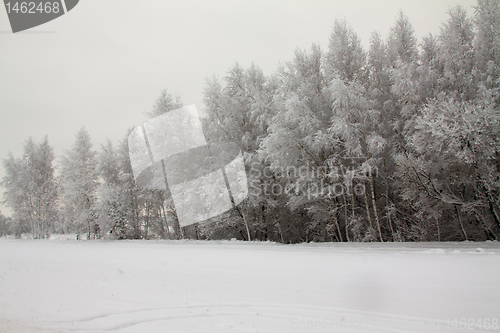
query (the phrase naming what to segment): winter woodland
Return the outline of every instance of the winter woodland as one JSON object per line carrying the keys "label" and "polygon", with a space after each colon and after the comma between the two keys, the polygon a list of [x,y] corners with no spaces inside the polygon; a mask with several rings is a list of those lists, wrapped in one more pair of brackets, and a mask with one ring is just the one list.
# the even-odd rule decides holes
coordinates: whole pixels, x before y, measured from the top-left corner
{"label": "winter woodland", "polygon": [[[167,191],[140,189],[135,183],[129,158],[126,128],[122,142],[116,146],[110,141],[98,147],[93,146],[91,138],[83,127],[77,134],[72,148],[57,159],[47,137],[39,142],[27,138],[22,157],[10,155],[3,160],[5,175],[2,181],[4,203],[12,210],[12,217],[0,216],[0,234],[31,234],[33,238],[45,238],[54,233],[75,233],[81,238],[164,239],[192,238],[209,240],[218,239],[267,240],[284,243],[315,242],[376,242],[494,240],[500,236],[500,5],[497,0],[478,0],[473,17],[460,7],[452,8],[438,35],[428,35],[417,41],[409,19],[400,11],[386,39],[374,31],[366,51],[348,22],[336,20],[326,49],[314,44],[307,50],[297,50],[270,75],[265,75],[257,64],[244,68],[238,64],[230,67],[225,78],[208,77],[204,89],[204,132],[208,142],[236,142],[243,153],[248,179],[249,194],[240,206],[242,215],[235,209],[202,223],[184,227],[180,233],[173,202]],[[151,118],[183,106],[181,99],[164,89],[146,116]]]}

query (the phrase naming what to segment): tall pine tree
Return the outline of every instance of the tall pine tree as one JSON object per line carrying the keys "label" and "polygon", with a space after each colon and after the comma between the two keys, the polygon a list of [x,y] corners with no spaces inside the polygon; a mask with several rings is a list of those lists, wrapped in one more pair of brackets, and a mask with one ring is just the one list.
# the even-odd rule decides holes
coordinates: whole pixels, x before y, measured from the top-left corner
{"label": "tall pine tree", "polygon": [[75,142],[70,150],[66,151],[61,161],[61,172],[60,177],[61,181],[62,193],[61,201],[63,206],[62,211],[63,217],[70,230],[82,234],[86,234],[88,239],[100,237],[100,228],[97,222],[97,211],[96,207],[97,197],[97,190],[99,182],[97,168],[97,160],[96,153],[92,148],[91,138],[84,127],[77,133]]}

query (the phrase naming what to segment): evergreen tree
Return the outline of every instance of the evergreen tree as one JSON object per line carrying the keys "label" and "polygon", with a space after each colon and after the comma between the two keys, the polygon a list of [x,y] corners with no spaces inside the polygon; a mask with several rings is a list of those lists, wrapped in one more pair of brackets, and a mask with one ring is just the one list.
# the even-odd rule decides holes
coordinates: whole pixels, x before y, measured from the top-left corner
{"label": "evergreen tree", "polygon": [[451,9],[448,13],[450,17],[447,22],[443,25],[439,39],[439,50],[440,58],[443,68],[442,76],[439,80],[442,90],[456,98],[466,101],[475,98],[477,89],[476,90],[473,73],[474,65],[474,55],[473,42],[474,36],[472,20],[468,18],[465,10],[459,6]]}
{"label": "evergreen tree", "polygon": [[126,209],[124,197],[124,190],[120,176],[121,172],[117,154],[110,140],[108,140],[107,144],[102,146],[98,158],[98,165],[97,170],[101,176],[102,182],[98,190],[99,198],[97,206],[100,227],[107,231],[114,232],[120,238],[126,238],[128,233],[128,226],[126,214]]}
{"label": "evergreen tree", "polygon": [[[144,189],[139,192],[146,206],[145,211],[148,231],[151,225],[161,238],[171,237],[169,225],[169,214],[170,216],[170,223],[175,230],[176,237],[183,237],[183,232],[180,226],[177,216],[174,203],[169,188],[165,190],[156,190]],[[172,95],[165,89],[161,91],[160,95],[155,102],[151,111],[146,114],[150,119],[161,115],[173,110],[183,107],[180,97]],[[121,163],[127,163],[125,160]],[[136,225],[136,231],[138,226]]]}
{"label": "evergreen tree", "polygon": [[363,81],[365,77],[365,68],[366,54],[362,47],[359,39],[356,33],[348,25],[346,21],[341,21],[335,20],[333,31],[330,38],[329,49],[327,56],[328,65],[330,65],[334,73],[343,80],[352,81],[356,79]]}
{"label": "evergreen tree", "polygon": [[151,111],[145,113],[148,118],[153,118],[157,116],[161,115],[169,111],[177,109],[182,107],[183,105],[181,101],[179,96],[174,96],[164,89],[160,91],[160,95],[155,102]]}
{"label": "evergreen tree", "polygon": [[407,16],[401,11],[397,15],[395,26],[391,27],[388,42],[388,52],[389,60],[394,68],[403,64],[407,64],[415,61],[418,54],[417,44],[417,40],[414,34],[414,30]]}
{"label": "evergreen tree", "polygon": [[478,69],[479,80],[485,84],[487,89],[498,88],[500,84],[500,2],[496,0],[478,0],[476,8],[474,21],[476,29],[476,33],[474,39],[474,56],[476,65]]}
{"label": "evergreen tree", "polygon": [[369,84],[369,91],[371,98],[379,103],[379,108],[382,108],[384,104],[390,97],[390,77],[389,62],[387,56],[387,46],[378,32],[372,32],[370,40],[370,47],[368,55],[367,64]]}
{"label": "evergreen tree", "polygon": [[141,222],[141,208],[143,204],[140,199],[141,189],[136,185],[133,174],[128,147],[128,133],[125,138],[120,143],[117,150],[117,158],[119,173],[119,179],[121,184],[122,196],[125,217],[128,224],[128,237],[136,239],[139,238],[148,238],[148,231],[147,226],[143,226]]}
{"label": "evergreen tree", "polygon": [[24,153],[21,159],[14,158],[12,154],[4,161],[4,165],[6,172],[6,176],[2,179],[2,184],[6,190],[4,194],[6,203],[13,211],[13,215],[16,226],[16,233],[28,232],[32,233],[33,238],[44,238],[48,236],[56,215],[57,199],[57,190],[53,166],[54,156],[52,147],[49,145],[47,136],[37,145],[32,138],[29,138],[24,145]]}
{"label": "evergreen tree", "polygon": [[12,228],[11,223],[12,225],[10,218],[5,217],[0,211],[0,237],[7,235],[9,235],[12,233],[11,226]]}
{"label": "evergreen tree", "polygon": [[99,183],[97,168],[97,161],[96,152],[92,150],[91,138],[86,130],[83,128],[77,133],[75,142],[71,150],[66,151],[61,161],[61,177],[62,196],[61,200],[63,206],[62,211],[65,221],[69,228],[79,234],[83,233],[86,234],[88,239],[100,237],[100,228],[97,222],[97,211],[96,207],[97,199],[97,190]]}

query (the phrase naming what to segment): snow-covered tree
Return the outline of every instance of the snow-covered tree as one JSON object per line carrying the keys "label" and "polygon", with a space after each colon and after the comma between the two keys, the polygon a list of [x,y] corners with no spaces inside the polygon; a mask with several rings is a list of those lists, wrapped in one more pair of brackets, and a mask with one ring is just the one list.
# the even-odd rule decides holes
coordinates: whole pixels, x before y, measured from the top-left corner
{"label": "snow-covered tree", "polygon": [[86,234],[88,239],[93,238],[100,237],[100,230],[97,221],[97,213],[96,209],[97,195],[97,190],[99,183],[97,167],[97,154],[92,148],[91,138],[84,127],[77,133],[75,142],[70,150],[65,152],[61,160],[61,172],[60,177],[62,193],[61,201],[63,206],[62,211],[65,221],[69,228],[78,233]]}
{"label": "snow-covered tree", "polygon": [[395,26],[391,27],[388,42],[388,52],[389,60],[394,66],[398,66],[398,62],[405,64],[415,61],[418,54],[417,44],[417,40],[414,34],[414,29],[407,16],[401,11],[397,14]]}
{"label": "snow-covered tree", "polygon": [[[269,240],[284,242],[317,241],[391,241],[499,239],[500,231],[500,146],[498,131],[500,127],[500,5],[498,0],[478,0],[473,18],[461,7],[451,8],[439,34],[417,39],[408,17],[399,12],[386,40],[378,33],[372,33],[368,53],[364,50],[357,35],[345,21],[335,20],[326,53],[316,44],[309,50],[296,50],[291,60],[280,65],[272,75],[266,76],[259,67],[234,65],[222,79],[211,77],[205,83],[203,129],[208,143],[235,142],[242,152],[249,181],[249,197],[233,210],[194,227],[180,229],[170,190],[147,190],[135,186],[126,140],[115,147],[109,142],[103,146],[97,159],[85,130],[79,133],[73,149],[64,155],[61,169],[62,209],[60,214],[73,228],[90,236],[98,230],[98,224],[120,238],[172,238],[184,234],[207,239],[231,238]],[[15,233],[34,231],[34,237],[43,237],[50,226],[47,218],[56,210],[51,151],[47,144],[36,144],[31,140],[26,143],[23,157],[15,158],[11,155],[3,162],[7,173],[3,180],[6,203],[12,208]],[[181,107],[180,99],[163,90],[147,116],[152,118]]]}
{"label": "snow-covered tree", "polygon": [[[144,200],[145,208],[146,229],[149,231],[151,226],[161,238],[171,237],[169,223],[175,230],[176,237],[181,237],[183,234],[177,216],[174,203],[169,188],[165,190],[154,190],[144,189],[139,192],[140,197]],[[173,110],[183,107],[180,97],[176,96],[175,97],[164,89],[153,105],[152,110],[146,114],[150,119],[161,115]],[[127,163],[125,160],[123,163]]]}
{"label": "snow-covered tree", "polygon": [[422,102],[418,93],[418,82],[417,61],[418,57],[417,40],[414,34],[414,30],[407,16],[401,10],[397,16],[395,24],[391,27],[389,36],[387,42],[387,52],[391,68],[391,92],[394,96],[385,109],[385,113],[389,113],[391,120],[391,124],[395,134],[391,143],[397,151],[407,150],[407,144],[406,139],[413,130],[413,122],[416,115],[418,107]]}
{"label": "snow-covered tree", "polygon": [[102,184],[99,186],[98,193],[99,200],[97,205],[98,211],[100,229],[114,233],[120,238],[125,238],[127,235],[127,229],[128,225],[126,215],[127,206],[125,206],[124,193],[120,177],[121,173],[117,154],[110,140],[106,144],[102,146],[98,156],[98,165],[97,169],[102,179]]}
{"label": "snow-covered tree", "polygon": [[54,156],[52,147],[49,144],[46,136],[38,145],[31,137],[26,141],[22,158],[14,158],[12,154],[4,161],[4,166],[6,173],[1,183],[7,191],[4,192],[5,202],[13,211],[13,216],[16,226],[16,232],[19,233],[30,231],[34,238],[43,238],[47,237],[56,216],[57,204],[57,190],[53,167]]}
{"label": "snow-covered tree", "polygon": [[500,126],[500,114],[495,104],[480,102],[461,102],[443,98],[431,102],[417,119],[417,129],[412,138],[413,154],[403,154],[398,157],[398,163],[404,184],[401,197],[412,204],[421,223],[436,224],[437,238],[440,239],[439,220],[451,221],[444,225],[455,230],[449,237],[455,238],[472,239],[480,237],[483,232],[487,238],[498,238],[500,203],[498,199],[500,173],[498,167],[498,153],[500,145],[498,130]]}
{"label": "snow-covered tree", "polygon": [[372,32],[370,39],[370,47],[367,59],[367,65],[369,89],[370,96],[379,103],[379,108],[383,107],[384,103],[390,98],[390,77],[389,62],[387,56],[387,45],[378,32]]}
{"label": "snow-covered tree", "polygon": [[120,143],[116,150],[119,173],[119,179],[121,186],[123,205],[125,209],[124,214],[126,215],[128,238],[148,238],[148,230],[146,227],[142,228],[141,217],[141,202],[140,197],[141,189],[136,185],[133,174],[130,158],[128,144],[128,132],[126,136]]}
{"label": "snow-covered tree", "polygon": [[477,3],[474,20],[476,31],[474,39],[474,54],[476,66],[479,73],[480,79],[489,89],[499,87],[500,83],[500,2],[496,0],[478,0]]}
{"label": "snow-covered tree", "polygon": [[[358,173],[357,182],[365,189],[362,194],[364,203],[365,215],[368,224],[367,235],[375,237],[374,230],[378,234],[377,238],[383,242],[381,227],[375,194],[375,183],[373,170],[378,169],[381,155],[385,148],[386,140],[380,135],[377,124],[380,120],[380,111],[376,110],[365,89],[359,82],[344,83],[341,79],[334,79],[328,88],[333,105],[333,112],[332,123],[327,133],[337,141],[336,154],[331,156],[329,163],[338,163],[347,164],[353,167],[367,172]],[[351,179],[344,179],[346,187],[353,200],[355,195],[354,186]],[[369,182],[365,188],[365,180]]]}
{"label": "snow-covered tree", "polygon": [[161,115],[169,111],[177,109],[182,107],[183,105],[179,96],[175,96],[171,94],[165,89],[160,91],[160,95],[155,102],[151,111],[145,113],[148,118],[153,118],[157,116]]}
{"label": "snow-covered tree", "polygon": [[0,237],[5,236],[3,235],[8,235],[12,233],[12,222],[10,218],[6,217],[0,212]]}
{"label": "snow-covered tree", "polygon": [[[287,200],[287,206],[299,216],[298,223],[292,225],[297,236],[304,230],[305,238],[323,241],[336,239],[340,241],[345,239],[337,218],[338,208],[338,200],[321,190],[330,185],[332,180],[327,177],[330,165],[325,164],[336,142],[324,139],[332,116],[332,108],[327,91],[327,78],[325,74],[323,54],[318,46],[314,45],[309,52],[297,50],[294,58],[279,69],[276,75],[276,81],[281,83],[274,92],[273,106],[276,110],[268,129],[268,136],[262,141],[259,154],[269,165],[276,175],[276,187],[285,189],[281,193]],[[335,69],[331,67],[333,76]]]}
{"label": "snow-covered tree", "polygon": [[[261,170],[265,166],[255,153],[268,128],[271,115],[272,82],[265,76],[259,67],[252,65],[247,69],[242,68],[239,64],[235,64],[228,72],[227,76],[222,81],[214,77],[207,79],[205,86],[204,101],[206,106],[205,111],[204,128],[208,142],[232,142],[237,144],[242,152],[248,169],[252,168]],[[224,219],[224,223],[215,223],[214,226],[221,227],[227,227],[232,224],[231,228],[237,233],[242,229],[248,229],[243,234],[250,234],[250,230],[258,239],[261,235],[264,239],[272,238],[275,229],[272,225],[271,216],[267,202],[262,193],[254,193],[256,188],[251,184],[258,183],[258,187],[262,186],[263,177],[257,177],[260,179],[250,179],[249,190],[252,192],[247,200],[236,209],[241,219]],[[250,227],[246,221],[250,218],[254,218],[254,222]],[[243,238],[253,238],[247,235]],[[245,226],[241,226],[242,219]]]}
{"label": "snow-covered tree", "polygon": [[357,79],[362,81],[365,77],[366,54],[361,45],[360,40],[357,35],[347,23],[344,19],[344,21],[335,20],[333,31],[330,37],[329,50],[327,54],[327,62],[333,72],[343,80],[350,81]]}
{"label": "snow-covered tree", "polygon": [[474,66],[474,53],[473,42],[474,36],[472,19],[468,18],[466,11],[459,6],[449,9],[449,20],[442,26],[440,36],[438,37],[439,45],[440,61],[443,67],[443,71],[442,76],[439,80],[441,89],[456,98],[463,100],[469,100],[475,97],[477,89],[474,80],[473,70]]}

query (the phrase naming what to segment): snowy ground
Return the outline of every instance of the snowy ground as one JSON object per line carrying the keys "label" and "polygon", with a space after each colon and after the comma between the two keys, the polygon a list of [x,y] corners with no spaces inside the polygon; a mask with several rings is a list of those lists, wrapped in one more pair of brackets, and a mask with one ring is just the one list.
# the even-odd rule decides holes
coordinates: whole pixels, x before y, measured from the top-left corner
{"label": "snowy ground", "polygon": [[321,244],[283,245],[268,243],[176,241],[130,241],[18,240],[0,239],[0,332],[175,332],[462,332],[467,331],[500,332],[500,242],[471,243]]}

